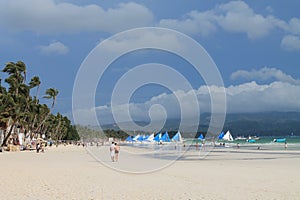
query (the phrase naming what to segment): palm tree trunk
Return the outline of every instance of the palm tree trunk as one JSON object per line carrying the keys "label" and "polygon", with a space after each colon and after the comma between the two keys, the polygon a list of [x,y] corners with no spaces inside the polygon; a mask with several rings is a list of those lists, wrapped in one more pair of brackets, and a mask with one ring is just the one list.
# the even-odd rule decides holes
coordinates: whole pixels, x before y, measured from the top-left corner
{"label": "palm tree trunk", "polygon": [[7,135],[5,135],[4,139],[1,145],[1,147],[5,146],[7,142],[7,141],[10,136],[15,125],[15,121],[11,126],[9,132],[8,131]]}
{"label": "palm tree trunk", "polygon": [[38,97],[39,93],[40,85],[37,86],[36,97],[36,106],[38,103]]}

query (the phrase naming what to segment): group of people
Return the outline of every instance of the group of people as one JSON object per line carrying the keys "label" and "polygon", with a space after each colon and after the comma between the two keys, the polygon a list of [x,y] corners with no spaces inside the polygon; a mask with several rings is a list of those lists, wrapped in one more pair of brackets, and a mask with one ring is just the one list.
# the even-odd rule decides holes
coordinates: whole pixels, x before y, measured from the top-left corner
{"label": "group of people", "polygon": [[110,154],[112,162],[117,162],[119,157],[120,147],[118,144],[119,143],[113,142],[112,143],[110,146]]}

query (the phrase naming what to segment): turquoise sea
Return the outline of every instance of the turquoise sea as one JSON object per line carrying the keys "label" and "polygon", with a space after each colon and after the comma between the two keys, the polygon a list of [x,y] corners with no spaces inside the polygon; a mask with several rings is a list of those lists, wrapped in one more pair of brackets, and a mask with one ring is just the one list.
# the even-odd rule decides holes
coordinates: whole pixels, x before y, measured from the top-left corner
{"label": "turquoise sea", "polygon": [[[293,136],[271,137],[267,136],[269,137],[261,137],[253,142],[249,143],[246,139],[242,140],[227,141],[219,140],[215,142],[216,146],[216,147],[220,147],[224,146],[221,144],[225,143],[225,146],[228,147],[236,148],[239,146],[240,148],[255,149],[260,148],[258,149],[273,150],[277,150],[284,149],[285,147],[285,143],[283,142],[273,142],[274,139],[279,139],[286,138],[287,145],[287,149],[290,150],[300,150],[300,136]],[[185,143],[193,146],[197,143],[201,143],[202,142],[197,139],[185,139]]]}
{"label": "turquoise sea", "polygon": [[[251,143],[247,142],[247,140],[241,140],[227,141],[219,140],[215,142],[214,148],[236,149],[238,148],[241,150],[266,150],[275,151],[279,150],[300,151],[300,136],[287,136],[285,137],[259,137],[255,142]],[[133,143],[124,143],[123,145],[149,149],[154,150],[159,150],[188,151],[193,151],[197,148],[201,148],[202,141],[197,139],[191,138],[184,138],[182,143],[164,143],[163,145],[159,145],[156,143],[139,143],[141,142]],[[278,139],[281,138],[286,138],[287,148],[285,148],[285,142],[273,142],[274,139]],[[205,144],[206,147],[212,147],[212,141],[207,140]]]}
{"label": "turquoise sea", "polygon": [[[273,140],[275,139],[279,139],[286,138],[286,142],[292,144],[290,143],[295,143],[295,144],[299,143],[300,145],[300,136],[287,136],[277,137],[273,137],[267,136],[269,137],[258,137],[260,138],[253,143],[256,144],[269,144],[274,143]],[[238,143],[242,144],[244,143],[248,143],[246,139],[242,140],[240,140],[228,141],[218,140],[217,142],[233,143],[234,144]],[[188,143],[195,143],[196,145],[197,141],[199,144],[199,140],[197,139],[186,139],[184,140]]]}

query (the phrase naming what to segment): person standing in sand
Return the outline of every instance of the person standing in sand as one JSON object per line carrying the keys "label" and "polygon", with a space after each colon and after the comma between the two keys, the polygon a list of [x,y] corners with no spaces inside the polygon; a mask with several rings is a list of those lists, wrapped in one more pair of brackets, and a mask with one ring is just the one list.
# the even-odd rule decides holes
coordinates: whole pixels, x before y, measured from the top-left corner
{"label": "person standing in sand", "polygon": [[112,162],[116,161],[115,160],[115,144],[113,141],[112,144],[110,146],[110,154]]}
{"label": "person standing in sand", "polygon": [[285,150],[287,150],[287,146],[288,148],[287,143],[286,141],[285,143],[285,147],[284,145]]}
{"label": "person standing in sand", "polygon": [[120,146],[116,143],[115,144],[115,148],[114,146],[115,154],[115,162],[119,161],[118,160],[120,150]]}

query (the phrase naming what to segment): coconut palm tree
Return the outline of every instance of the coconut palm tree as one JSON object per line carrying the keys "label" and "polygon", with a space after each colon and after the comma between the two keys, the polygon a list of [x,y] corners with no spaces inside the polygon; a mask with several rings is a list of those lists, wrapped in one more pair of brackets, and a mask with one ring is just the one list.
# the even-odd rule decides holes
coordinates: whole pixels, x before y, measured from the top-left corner
{"label": "coconut palm tree", "polygon": [[36,102],[37,105],[38,101],[38,96],[41,82],[38,76],[34,76],[29,83],[31,89],[35,87],[37,87],[35,98]]}
{"label": "coconut palm tree", "polygon": [[10,92],[15,93],[13,94],[18,95],[18,91],[20,84],[25,83],[26,77],[26,66],[22,61],[18,61],[17,63],[12,62],[8,62],[2,71],[6,73],[8,73],[9,77],[4,81],[7,82],[10,86]]}
{"label": "coconut palm tree", "polygon": [[[14,134],[17,127],[23,129],[26,136],[32,136],[37,133],[44,133],[49,137],[54,137],[57,139],[61,139],[65,137],[69,134],[71,137],[78,138],[78,133],[72,129],[70,120],[58,113],[56,116],[50,113],[54,107],[58,93],[58,90],[54,88],[47,89],[44,98],[52,99],[52,103],[50,108],[45,104],[39,104],[38,98],[39,88],[41,82],[38,76],[34,76],[30,81],[28,85],[26,83],[26,66],[21,60],[16,63],[12,62],[7,63],[2,71],[8,74],[8,76],[5,80],[8,85],[8,89],[1,85],[2,81],[0,77],[0,128],[4,130],[5,133],[3,142],[0,146],[4,146],[12,134]],[[30,90],[35,87],[37,87],[35,97],[30,96]],[[67,132],[73,131],[71,135]]]}
{"label": "coconut palm tree", "polygon": [[47,94],[43,97],[45,98],[54,100],[52,102],[51,109],[53,109],[56,101],[56,98],[59,92],[56,88],[51,88],[47,89],[45,93]]}

